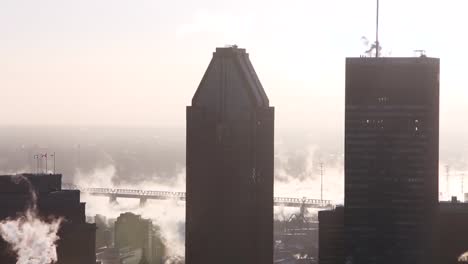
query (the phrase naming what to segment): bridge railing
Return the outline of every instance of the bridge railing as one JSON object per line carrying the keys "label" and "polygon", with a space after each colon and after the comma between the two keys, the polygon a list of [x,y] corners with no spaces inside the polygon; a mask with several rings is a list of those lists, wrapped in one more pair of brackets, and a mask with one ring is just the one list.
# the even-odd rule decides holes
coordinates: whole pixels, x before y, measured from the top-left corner
{"label": "bridge railing", "polygon": [[[82,191],[83,193],[87,193],[92,195],[115,196],[130,197],[137,198],[160,199],[169,199],[186,200],[186,193],[184,192],[165,191],[143,190],[134,189],[112,188],[81,188],[78,186],[68,184],[63,186],[64,189],[73,189]],[[274,197],[274,203],[277,205],[299,205],[304,204],[309,206],[324,207],[329,207],[333,205],[333,202],[330,200],[312,199],[304,198]]]}
{"label": "bridge railing", "polygon": [[318,205],[327,206],[332,205],[332,201],[330,200],[313,199],[301,198],[297,198],[279,197],[275,197],[274,200],[275,203],[280,204],[287,204],[291,203],[298,204],[314,205]]}

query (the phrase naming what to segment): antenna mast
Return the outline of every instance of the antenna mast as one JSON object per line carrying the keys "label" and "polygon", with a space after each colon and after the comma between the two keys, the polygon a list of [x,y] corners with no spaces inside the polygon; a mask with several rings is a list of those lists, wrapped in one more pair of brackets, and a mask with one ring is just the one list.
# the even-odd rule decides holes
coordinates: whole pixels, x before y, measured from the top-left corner
{"label": "antenna mast", "polygon": [[380,57],[379,56],[379,51],[380,47],[379,42],[379,38],[378,40],[379,34],[378,35],[379,31],[379,0],[377,0],[377,4],[376,17],[376,43],[375,41],[376,49],[376,58]]}
{"label": "antenna mast", "polygon": [[320,199],[322,202],[323,198],[323,162],[320,162],[320,185],[321,183],[320,190]]}

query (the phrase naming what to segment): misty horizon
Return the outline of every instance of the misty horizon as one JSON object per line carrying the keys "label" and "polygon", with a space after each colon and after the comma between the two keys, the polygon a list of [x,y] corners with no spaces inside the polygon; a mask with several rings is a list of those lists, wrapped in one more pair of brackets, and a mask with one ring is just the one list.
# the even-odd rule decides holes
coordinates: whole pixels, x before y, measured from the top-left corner
{"label": "misty horizon", "polygon": [[[136,187],[153,180],[162,190],[173,190],[174,183],[179,191],[184,191],[185,186],[179,183],[177,176],[185,171],[185,128],[158,128],[78,127],[55,126],[51,127],[19,127],[15,127],[1,127],[0,132],[0,164],[2,173],[36,172],[37,163],[32,157],[38,153],[57,153],[56,173],[63,173],[64,183],[72,183],[81,176],[92,182],[92,175],[98,175],[105,178],[100,184],[94,184],[93,187],[102,187],[106,184],[117,186]],[[322,134],[306,130],[299,131],[278,129],[275,141],[275,176],[277,195],[283,196],[315,198],[319,196],[318,188],[319,162],[325,162],[325,199],[331,199],[341,203],[344,189],[328,190],[336,184],[343,185],[343,143],[339,136],[328,133]],[[445,165],[450,165],[454,179],[451,183],[454,196],[461,189],[455,185],[459,182],[458,175],[468,170],[468,162],[465,145],[458,138],[442,137],[440,152],[440,176],[441,184],[440,191],[445,191]],[[48,170],[52,172],[53,161],[49,157]],[[45,170],[44,160],[40,167]]]}

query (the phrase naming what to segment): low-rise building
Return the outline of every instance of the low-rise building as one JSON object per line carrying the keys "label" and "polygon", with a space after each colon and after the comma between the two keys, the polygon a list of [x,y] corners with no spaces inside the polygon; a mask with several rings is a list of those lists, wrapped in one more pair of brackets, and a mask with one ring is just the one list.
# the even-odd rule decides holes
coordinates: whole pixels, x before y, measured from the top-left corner
{"label": "low-rise building", "polygon": [[458,260],[464,253],[468,252],[468,203],[463,203],[456,200],[455,196],[452,201],[442,202],[439,203],[438,227],[438,253],[439,263],[443,264],[468,263],[468,253],[464,263],[462,259]]}
{"label": "low-rise building", "polygon": [[319,221],[319,264],[341,264],[345,263],[344,248],[344,207],[337,207],[333,210],[319,211],[318,215]]}
{"label": "low-rise building", "polygon": [[[0,221],[10,219],[16,219],[20,216],[25,214],[27,210],[34,208],[34,216],[45,221],[53,219],[63,218],[59,230],[57,234],[59,238],[57,242],[57,264],[96,264],[95,249],[95,235],[96,229],[95,225],[86,222],[85,211],[85,203],[80,201],[80,190],[62,190],[61,185],[61,174],[22,174],[20,175],[4,175],[0,176]],[[11,251],[11,247],[0,236],[0,263],[16,263],[16,254]]]}

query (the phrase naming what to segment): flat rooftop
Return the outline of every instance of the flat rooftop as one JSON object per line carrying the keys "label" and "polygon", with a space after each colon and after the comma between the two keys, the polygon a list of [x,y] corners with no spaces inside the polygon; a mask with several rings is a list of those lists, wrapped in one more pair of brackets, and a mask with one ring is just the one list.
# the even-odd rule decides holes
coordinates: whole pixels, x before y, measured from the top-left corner
{"label": "flat rooftop", "polygon": [[419,57],[377,57],[379,58],[373,57],[350,57],[346,58],[346,63],[349,64],[380,64],[378,65],[387,64],[413,64],[417,63],[432,64],[439,64],[440,60],[439,58],[421,56]]}
{"label": "flat rooftop", "polygon": [[62,174],[36,174],[24,173],[26,174],[6,175],[0,175],[0,193],[25,193],[29,192],[29,188],[27,182],[24,181],[23,178],[27,179],[32,186],[36,192],[49,192],[61,190],[61,182]]}

